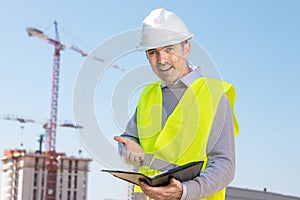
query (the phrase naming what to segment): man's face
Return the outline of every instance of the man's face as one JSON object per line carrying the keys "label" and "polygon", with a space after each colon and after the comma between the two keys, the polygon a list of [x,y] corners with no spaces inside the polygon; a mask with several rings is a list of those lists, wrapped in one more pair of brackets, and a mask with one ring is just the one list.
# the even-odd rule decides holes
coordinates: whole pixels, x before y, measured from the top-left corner
{"label": "man's face", "polygon": [[176,44],[147,50],[146,52],[147,56],[148,59],[152,69],[157,76],[162,80],[169,85],[173,85],[175,81],[176,81],[186,74],[190,72],[189,66],[188,68],[187,58],[190,52],[190,43],[188,42],[184,42]]}

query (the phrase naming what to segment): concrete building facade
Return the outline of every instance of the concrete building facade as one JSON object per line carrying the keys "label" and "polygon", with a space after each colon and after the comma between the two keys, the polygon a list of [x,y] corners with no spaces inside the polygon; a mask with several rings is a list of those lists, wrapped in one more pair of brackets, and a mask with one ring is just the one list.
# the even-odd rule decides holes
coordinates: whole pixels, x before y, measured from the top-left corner
{"label": "concrete building facade", "polygon": [[[47,156],[43,153],[32,152],[28,153],[24,150],[6,150],[2,159],[2,185],[1,200],[44,200],[46,193],[46,183],[47,171],[46,166]],[[57,166],[56,189],[56,200],[87,200],[87,185],[88,181],[89,163],[93,160],[86,158],[67,157],[64,153],[57,153]]]}

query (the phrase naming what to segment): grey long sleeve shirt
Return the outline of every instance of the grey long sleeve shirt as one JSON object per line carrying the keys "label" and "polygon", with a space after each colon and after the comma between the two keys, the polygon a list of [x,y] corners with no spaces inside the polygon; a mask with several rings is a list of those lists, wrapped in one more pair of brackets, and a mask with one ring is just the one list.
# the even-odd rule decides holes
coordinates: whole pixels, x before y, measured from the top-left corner
{"label": "grey long sleeve shirt", "polygon": [[[204,198],[213,194],[226,187],[233,179],[235,171],[235,148],[234,137],[233,118],[229,102],[225,94],[220,100],[213,123],[207,146],[208,166],[197,178],[182,183],[183,189],[181,200]],[[171,87],[162,82],[163,106],[162,127],[163,127],[168,117],[172,112],[180,100],[187,88],[196,80],[202,76],[198,68],[193,68],[193,71],[180,79],[174,84]],[[138,143],[139,143],[136,121],[136,112],[127,124],[126,131],[121,135],[130,138]],[[121,144],[119,148],[123,148]]]}

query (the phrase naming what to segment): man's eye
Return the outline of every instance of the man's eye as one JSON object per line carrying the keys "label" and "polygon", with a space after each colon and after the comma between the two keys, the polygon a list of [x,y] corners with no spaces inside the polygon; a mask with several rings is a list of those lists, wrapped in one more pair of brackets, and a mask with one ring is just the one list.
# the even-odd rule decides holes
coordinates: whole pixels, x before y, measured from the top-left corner
{"label": "man's eye", "polygon": [[149,51],[148,54],[149,56],[153,56],[156,55],[156,51]]}
{"label": "man's eye", "polygon": [[171,52],[175,49],[172,47],[168,47],[164,50],[166,50],[166,52]]}

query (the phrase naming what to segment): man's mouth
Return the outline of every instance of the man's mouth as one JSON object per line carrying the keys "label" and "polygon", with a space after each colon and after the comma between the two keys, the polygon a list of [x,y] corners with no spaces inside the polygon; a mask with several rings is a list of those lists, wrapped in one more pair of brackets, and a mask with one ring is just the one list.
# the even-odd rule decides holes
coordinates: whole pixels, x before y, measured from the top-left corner
{"label": "man's mouth", "polygon": [[168,71],[174,67],[171,65],[162,65],[158,66],[158,68],[159,70],[165,72],[163,71]]}

